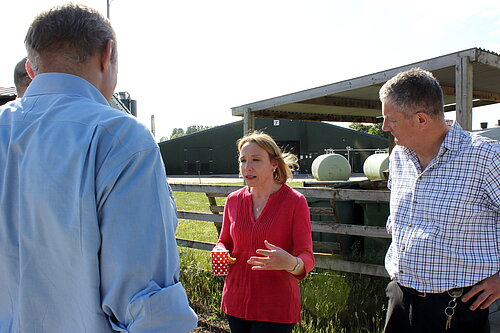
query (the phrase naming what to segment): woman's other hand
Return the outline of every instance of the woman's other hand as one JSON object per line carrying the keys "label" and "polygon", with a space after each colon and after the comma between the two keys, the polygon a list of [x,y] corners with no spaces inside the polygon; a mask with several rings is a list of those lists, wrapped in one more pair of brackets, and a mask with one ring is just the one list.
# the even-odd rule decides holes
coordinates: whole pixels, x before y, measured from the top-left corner
{"label": "woman's other hand", "polygon": [[258,253],[262,257],[256,256],[250,257],[247,263],[253,266],[251,270],[285,270],[295,275],[299,275],[302,271],[304,265],[301,259],[292,255],[286,251],[279,247],[272,244],[265,240],[264,242],[267,249],[260,249],[256,250],[257,255]]}

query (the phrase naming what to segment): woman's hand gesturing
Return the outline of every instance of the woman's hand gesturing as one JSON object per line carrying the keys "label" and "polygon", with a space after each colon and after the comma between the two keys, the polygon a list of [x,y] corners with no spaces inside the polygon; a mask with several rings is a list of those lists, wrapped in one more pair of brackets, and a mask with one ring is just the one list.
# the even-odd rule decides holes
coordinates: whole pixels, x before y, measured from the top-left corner
{"label": "woman's hand gesturing", "polygon": [[250,257],[247,263],[253,266],[251,270],[285,270],[290,271],[296,269],[291,273],[295,273],[301,270],[303,264],[301,259],[292,255],[286,251],[279,247],[272,244],[265,240],[264,242],[267,249],[260,249],[256,250],[257,255],[258,254],[263,256],[254,256]]}

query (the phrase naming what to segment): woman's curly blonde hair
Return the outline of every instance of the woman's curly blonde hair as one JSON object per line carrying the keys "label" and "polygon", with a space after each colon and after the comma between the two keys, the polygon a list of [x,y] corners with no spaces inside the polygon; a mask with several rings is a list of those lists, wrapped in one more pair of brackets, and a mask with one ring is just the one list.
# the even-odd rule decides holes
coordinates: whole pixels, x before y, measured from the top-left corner
{"label": "woman's curly blonde hair", "polygon": [[242,147],[247,143],[254,142],[261,148],[265,150],[268,154],[271,162],[276,161],[278,165],[273,175],[274,179],[277,183],[284,184],[289,179],[293,179],[293,172],[299,168],[297,156],[291,153],[286,152],[284,153],[278,146],[272,137],[261,131],[254,131],[249,134],[239,139],[237,143],[238,152],[241,152]]}

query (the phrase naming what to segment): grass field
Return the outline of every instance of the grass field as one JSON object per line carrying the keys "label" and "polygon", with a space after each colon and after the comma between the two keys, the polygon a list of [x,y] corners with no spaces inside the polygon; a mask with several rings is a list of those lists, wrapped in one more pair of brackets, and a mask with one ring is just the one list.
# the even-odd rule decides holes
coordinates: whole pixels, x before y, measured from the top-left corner
{"label": "grass field", "polygon": [[[385,306],[385,287],[387,283],[387,279],[362,275],[336,272],[316,269],[307,278],[300,283],[303,307],[301,323],[295,326],[294,333],[351,333],[364,332],[375,333],[382,332]],[[185,287],[191,304],[199,316],[201,327],[196,332],[228,332],[228,328],[221,310],[219,309],[224,278],[211,275],[209,252],[186,248],[179,248],[181,261],[181,280]],[[209,242],[217,242],[217,232],[213,223],[187,220],[179,220],[179,224],[176,237]],[[209,211],[208,200],[204,193],[173,192],[179,210]],[[217,198],[217,204],[223,204],[223,198]],[[302,183],[291,183],[290,186],[300,186]]]}

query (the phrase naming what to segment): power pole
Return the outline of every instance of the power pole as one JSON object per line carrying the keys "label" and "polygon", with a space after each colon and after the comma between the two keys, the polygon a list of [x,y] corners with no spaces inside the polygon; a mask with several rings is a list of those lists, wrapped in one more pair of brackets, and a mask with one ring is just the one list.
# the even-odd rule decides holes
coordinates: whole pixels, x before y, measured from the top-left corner
{"label": "power pole", "polygon": [[106,17],[108,18],[109,21],[110,17],[110,0],[106,0],[107,4],[107,13],[106,11],[107,15]]}
{"label": "power pole", "polygon": [[155,116],[153,115],[151,115],[151,131],[154,138],[155,136]]}

